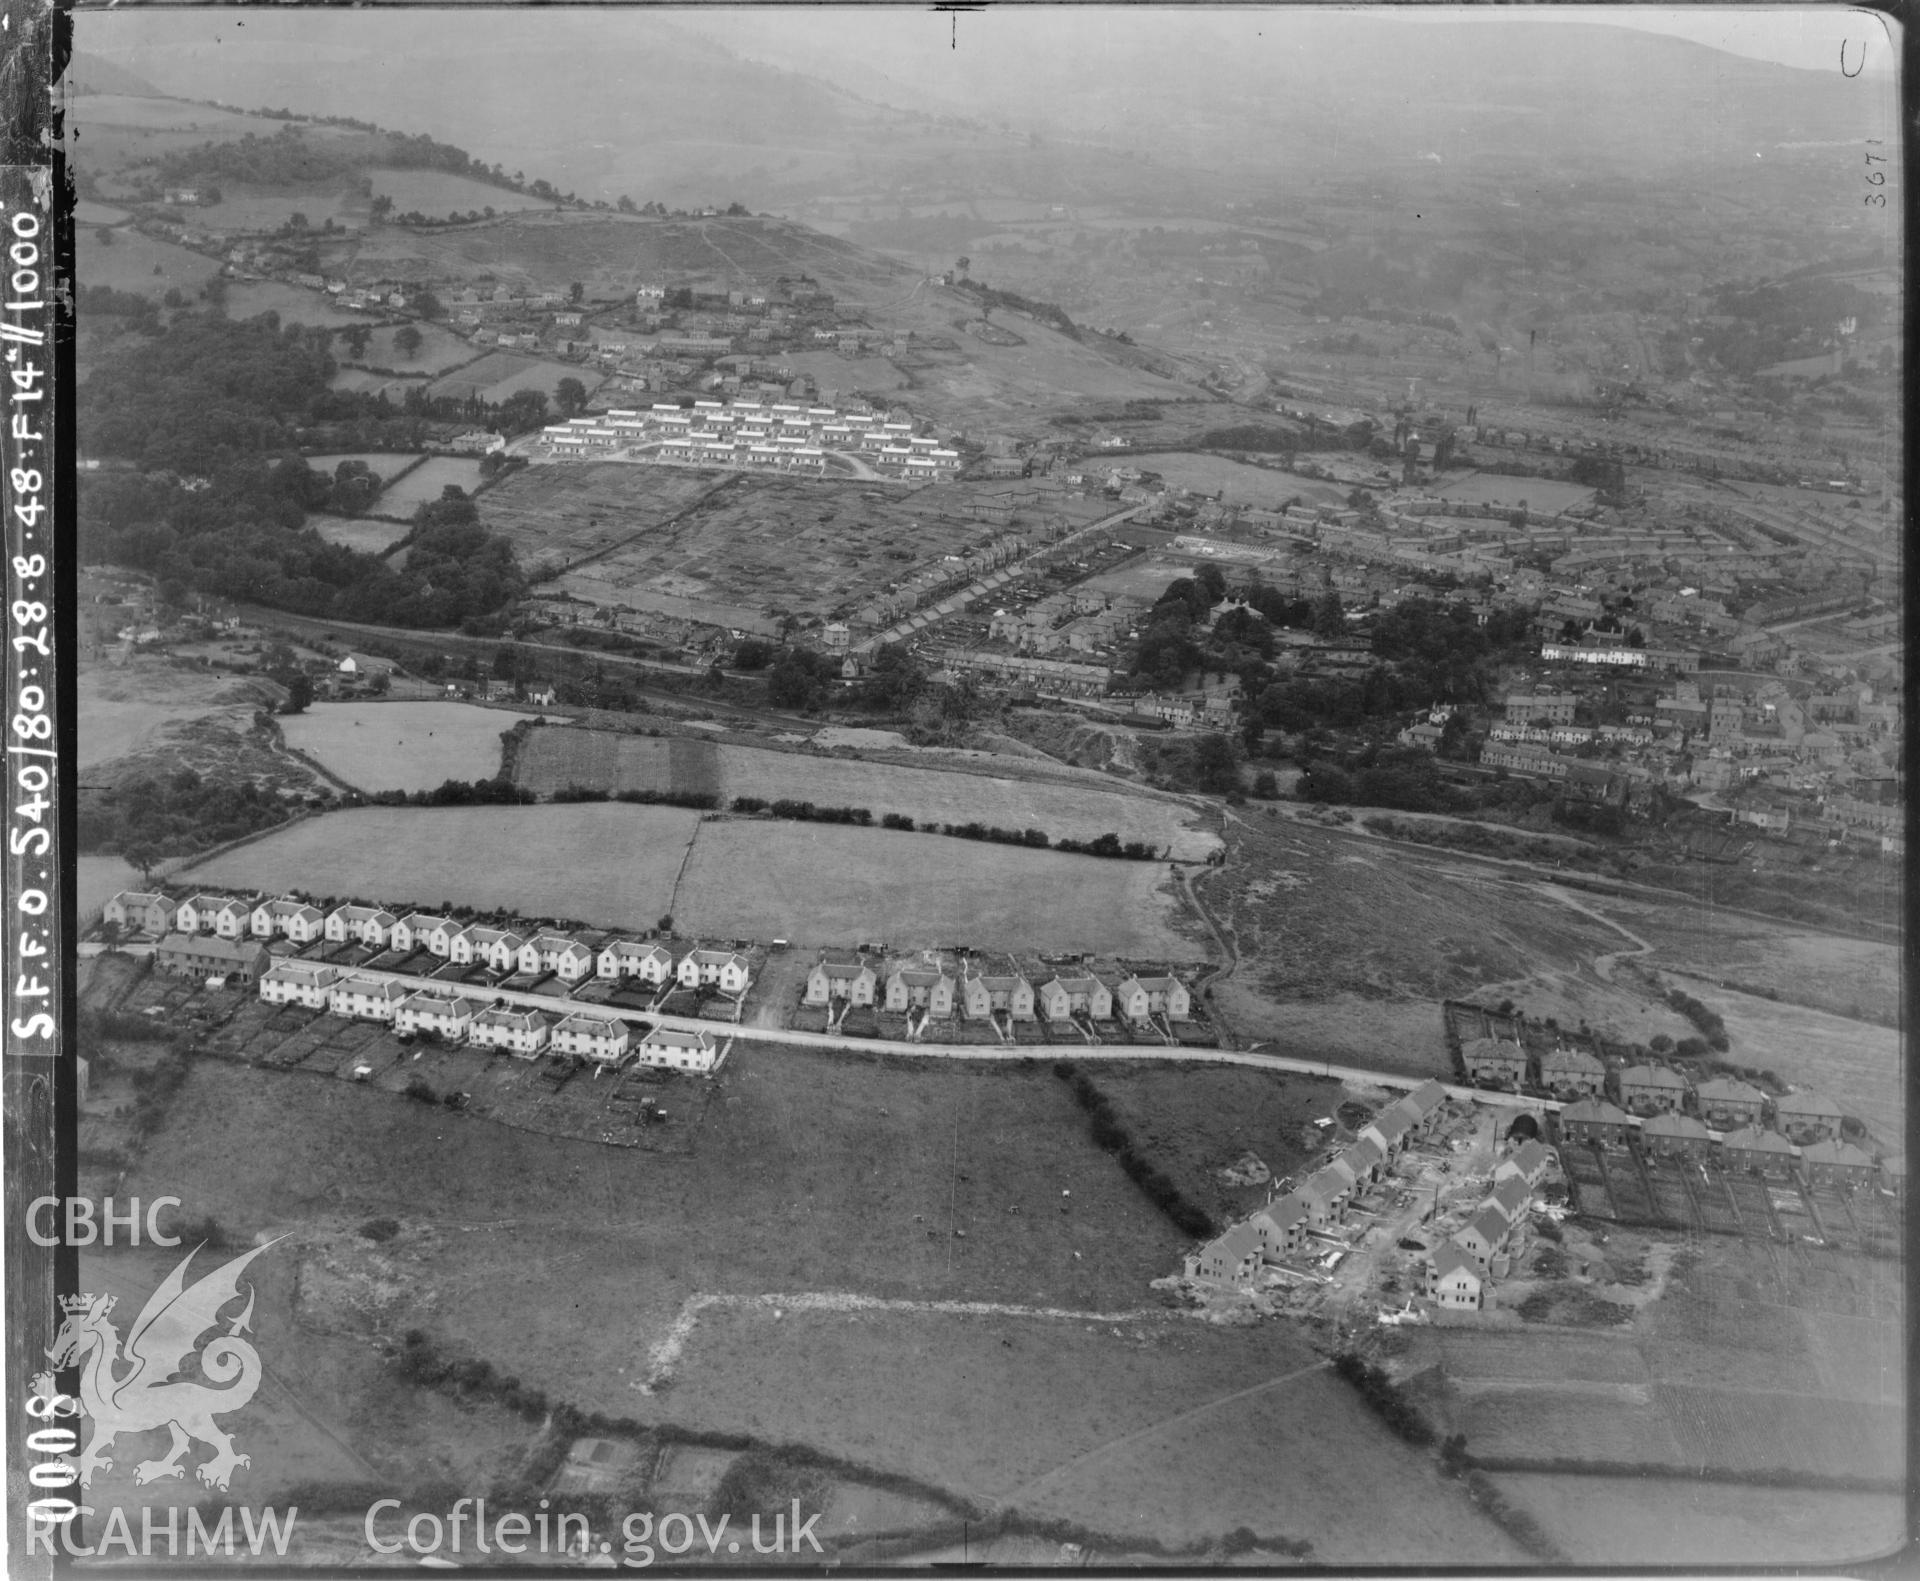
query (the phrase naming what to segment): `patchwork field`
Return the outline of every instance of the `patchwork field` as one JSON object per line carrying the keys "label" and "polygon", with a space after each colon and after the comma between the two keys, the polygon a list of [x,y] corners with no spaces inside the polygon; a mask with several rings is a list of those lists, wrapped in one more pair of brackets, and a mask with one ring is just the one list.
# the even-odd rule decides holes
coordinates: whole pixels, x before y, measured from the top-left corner
{"label": "patchwork field", "polygon": [[1013,951],[1109,953],[1136,959],[1191,959],[1202,947],[1176,930],[1177,904],[1159,863],[1106,860],[932,836],[844,826],[724,820],[702,828],[673,905],[680,931],[732,938],[787,937],[797,946],[853,943],[877,937],[896,949],[951,945]]}
{"label": "patchwork field", "polygon": [[698,826],[698,814],[678,809],[611,804],[548,807],[356,808],[313,819],[192,867],[190,882],[338,895],[426,907],[447,905],[479,912],[504,910],[527,916],[548,916],[601,926],[649,926],[671,907],[675,877]]}
{"label": "patchwork field", "polygon": [[670,757],[654,739],[552,727],[532,732],[521,752],[515,782],[545,794],[575,783],[610,790],[716,790],[724,797],[794,798],[826,806],[867,807],[875,816],[898,812],[922,824],[981,822],[991,827],[1044,830],[1052,838],[1090,839],[1109,832],[1189,860],[1202,860],[1219,842],[1193,825],[1190,808],[1099,788],[713,743],[684,742]]}
{"label": "patchwork field", "polygon": [[[502,735],[528,715],[455,702],[339,703],[319,702],[304,713],[280,720],[287,743],[364,792],[430,790],[450,779],[469,781],[496,777],[502,766]],[[390,540],[394,529],[384,528]]]}
{"label": "patchwork field", "polygon": [[338,328],[365,321],[364,316],[341,309],[325,293],[273,281],[243,281],[233,283],[229,288],[227,307],[229,316],[236,319],[251,318],[270,311],[278,313],[283,323]]}

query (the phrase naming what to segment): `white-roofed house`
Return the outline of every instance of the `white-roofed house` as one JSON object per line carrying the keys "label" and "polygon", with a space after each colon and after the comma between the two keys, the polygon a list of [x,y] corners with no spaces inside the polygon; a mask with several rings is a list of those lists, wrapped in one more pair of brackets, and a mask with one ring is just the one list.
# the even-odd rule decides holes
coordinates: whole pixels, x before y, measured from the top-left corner
{"label": "white-roofed house", "polygon": [[103,908],[103,920],[121,929],[159,935],[166,933],[175,925],[179,911],[164,894],[132,891],[123,891],[111,898]]}
{"label": "white-roofed house", "polygon": [[394,1018],[398,1004],[409,992],[407,986],[398,982],[348,976],[333,984],[328,993],[328,1010],[335,1015],[390,1023]]}
{"label": "white-roofed house", "polygon": [[[196,894],[181,903],[175,913],[173,926],[176,931],[189,934],[216,931],[217,918],[241,903],[231,897],[211,894]],[[250,917],[243,907],[242,916]]]}
{"label": "white-roofed house", "polygon": [[686,1031],[667,1027],[658,1027],[644,1035],[634,1048],[639,1061],[651,1066],[700,1072],[711,1071],[718,1057],[718,1049],[711,1034],[703,1030]]}
{"label": "white-roofed house", "polygon": [[430,1033],[452,1042],[466,1038],[473,1014],[471,1002],[460,996],[441,996],[423,992],[416,992],[399,1001],[395,1007],[394,1024],[399,1032]]}
{"label": "white-roofed house", "polygon": [[607,1067],[616,1066],[627,1056],[631,1042],[631,1030],[624,1020],[577,1011],[556,1023],[550,1033],[550,1047],[554,1053],[581,1057]]}
{"label": "white-roofed house", "polygon": [[316,963],[283,960],[275,963],[259,980],[259,991],[261,999],[274,1004],[299,1004],[308,1008],[322,1010],[329,1008],[329,991],[341,974],[338,968]]}
{"label": "white-roofed house", "polygon": [[505,1051],[518,1057],[529,1059],[536,1057],[547,1042],[549,1027],[547,1020],[537,1010],[490,1007],[473,1016],[469,1030],[469,1041],[478,1046]]}
{"label": "white-roofed house", "polygon": [[715,987],[724,993],[737,994],[744,992],[750,980],[750,966],[747,958],[735,952],[711,949],[694,949],[679,961],[676,972],[679,983],[688,989],[704,985]]}

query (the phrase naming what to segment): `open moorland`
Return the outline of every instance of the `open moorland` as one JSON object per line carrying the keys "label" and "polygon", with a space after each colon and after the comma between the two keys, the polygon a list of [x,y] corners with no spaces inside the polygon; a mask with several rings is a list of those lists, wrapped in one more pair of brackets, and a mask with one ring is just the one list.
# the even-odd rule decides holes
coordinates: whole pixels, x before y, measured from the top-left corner
{"label": "open moorland", "polygon": [[332,774],[363,792],[430,790],[450,779],[471,781],[496,777],[502,766],[502,734],[528,715],[455,702],[318,703],[302,714],[283,718],[280,725],[288,745],[312,757]]}
{"label": "open moorland", "polygon": [[1091,839],[1111,831],[1124,842],[1141,841],[1168,855],[1198,861],[1218,846],[1217,838],[1197,828],[1195,810],[1177,803],[1104,789],[939,768],[922,768],[812,753],[798,753],[706,742],[684,741],[669,757],[652,738],[552,727],[533,730],[520,751],[515,783],[545,794],[574,784],[611,791],[716,791],[724,798],[797,799],[823,806],[867,808],[877,821],[886,813],[904,814],[922,825],[978,823],[1008,829],[1040,828],[1051,838]]}
{"label": "open moorland", "polygon": [[[1162,1308],[1144,1287],[1176,1259],[1183,1240],[1088,1136],[1084,1116],[1046,1068],[915,1068],[759,1046],[734,1055],[685,1152],[624,1151],[535,1137],[366,1088],[195,1060],[125,1182],[125,1190],[178,1195],[234,1238],[293,1233],[262,1261],[257,1339],[285,1387],[349,1458],[384,1475],[418,1440],[396,1413],[419,1403],[378,1365],[379,1341],[417,1327],[454,1352],[486,1359],[558,1399],[669,1428],[734,1431],[827,1450],[986,1505],[1066,1515],[1106,1532],[1215,1540],[1236,1526],[1313,1541],[1316,1558],[1387,1558],[1420,1535],[1492,1563],[1518,1556],[1429,1463],[1391,1438],[1290,1326],[1218,1327]],[[476,1487],[501,1446],[484,1414],[466,1434],[421,1410],[444,1439],[432,1466]],[[1183,1447],[1150,1512],[1100,1472],[1173,1443]],[[1352,1520],[1351,1487],[1362,1475],[1379,1498],[1379,1519]],[[381,1244],[352,1231],[382,1217],[396,1228]],[[283,1475],[256,1450],[255,1475]],[[307,1475],[341,1474],[302,1460]]]}
{"label": "open moorland", "polygon": [[646,927],[670,913],[682,934],[725,939],[789,938],[796,945],[847,945],[879,937],[898,949],[963,944],[983,949],[1099,953],[1146,960],[1190,960],[1201,948],[1159,863],[1104,859],[877,829],[741,819],[701,820],[699,813],[670,807],[588,803],[530,807],[356,808],[309,819],[184,870],[183,881],[281,892],[291,890],[399,904],[549,916],[600,927]]}
{"label": "open moorland", "polygon": [[651,610],[724,625],[765,628],[769,609],[826,617],[888,592],[922,567],[984,546],[1001,533],[965,514],[973,490],[965,485],[913,489],[636,466],[571,464],[532,467],[491,489],[481,502],[482,521],[511,537],[525,562],[556,561],[564,567],[591,553],[593,564],[568,570],[557,584],[566,592],[595,604]]}

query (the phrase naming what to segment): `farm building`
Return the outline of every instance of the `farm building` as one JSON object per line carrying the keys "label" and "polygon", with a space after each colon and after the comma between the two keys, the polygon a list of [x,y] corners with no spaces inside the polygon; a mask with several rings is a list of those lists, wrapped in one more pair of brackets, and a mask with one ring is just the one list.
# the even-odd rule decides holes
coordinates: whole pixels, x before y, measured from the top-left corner
{"label": "farm building", "polygon": [[442,958],[449,957],[452,938],[463,929],[451,919],[415,912],[397,922],[391,935],[391,947],[402,952],[422,947]]}
{"label": "farm building", "polygon": [[1438,1306],[1452,1310],[1479,1310],[1483,1308],[1485,1280],[1481,1266],[1468,1254],[1449,1242],[1436,1248],[1427,1264],[1426,1293]]}
{"label": "farm building", "polygon": [[1790,1139],[1803,1143],[1838,1139],[1843,1114],[1837,1103],[1817,1094],[1806,1092],[1798,1092],[1779,1097],[1774,1104],[1777,1125]]}
{"label": "farm building", "polygon": [[1247,1222],[1260,1237],[1264,1258],[1268,1261],[1277,1261],[1300,1252],[1305,1245],[1309,1207],[1295,1194],[1289,1193],[1254,1214]]}
{"label": "farm building", "polygon": [[474,1045],[503,1050],[522,1058],[534,1058],[545,1045],[549,1034],[548,1023],[538,1011],[489,1008],[472,1017],[468,1038]]}
{"label": "farm building", "polygon": [[1111,1019],[1112,1013],[1112,999],[1110,989],[1091,975],[1071,978],[1056,977],[1039,986],[1038,995],[1042,1016],[1051,1021],[1067,1020],[1077,1013],[1099,1020]]}
{"label": "farm building", "polygon": [[662,946],[616,938],[602,948],[596,960],[596,974],[603,979],[611,980],[636,977],[652,986],[660,986],[674,973],[671,953]]}
{"label": "farm building", "polygon": [[196,894],[180,905],[175,914],[174,926],[177,932],[189,934],[212,932],[217,936],[231,940],[239,938],[250,930],[252,908],[245,903],[232,897]]}
{"label": "farm building", "polygon": [[1701,1084],[1696,1090],[1696,1099],[1702,1117],[1710,1126],[1733,1127],[1757,1126],[1761,1121],[1766,1096],[1758,1089],[1744,1082],[1730,1078],[1717,1078]]}
{"label": "farm building", "polygon": [[552,1026],[549,1040],[552,1051],[557,1054],[572,1055],[591,1060],[605,1066],[617,1065],[628,1054],[631,1037],[630,1029],[625,1021],[576,1011]]}
{"label": "farm building", "polygon": [[1873,1177],[1875,1168],[1873,1161],[1864,1151],[1846,1142],[1825,1140],[1806,1146],[1801,1153],[1801,1171],[1810,1184],[1830,1184],[1850,1190],[1868,1184]]}
{"label": "farm building", "polygon": [[1016,1020],[1035,1020],[1035,995],[1032,985],[1023,977],[1013,974],[994,975],[965,975],[962,980],[963,1014],[970,1019],[986,1019],[995,1014],[1005,1014]]}
{"label": "farm building", "polygon": [[1711,1135],[1704,1125],[1693,1117],[1670,1113],[1661,1113],[1646,1120],[1640,1131],[1646,1150],[1656,1157],[1673,1157],[1695,1160],[1707,1158],[1712,1152]]}
{"label": "farm building", "polygon": [[1504,1087],[1516,1090],[1527,1081],[1530,1057],[1522,1044],[1494,1038],[1484,1038],[1466,1041],[1461,1048],[1462,1064],[1470,1080],[1480,1084]]}
{"label": "farm building", "polygon": [[871,1006],[875,1000],[877,980],[873,969],[862,960],[831,960],[823,956],[810,971],[804,1001],[808,1005],[828,1005],[835,999],[845,999],[855,1006]]}
{"label": "farm building", "polygon": [[163,894],[132,891],[123,891],[111,898],[103,908],[103,920],[124,931],[161,935],[167,932],[177,917],[176,909]]}
{"label": "farm building", "polygon": [[314,942],[322,936],[325,915],[311,905],[293,899],[277,899],[258,903],[250,914],[250,930],[255,938],[285,937],[293,942],[302,944]]}
{"label": "farm building", "polygon": [[704,1030],[684,1031],[667,1028],[657,1028],[643,1037],[634,1050],[639,1061],[653,1066],[702,1072],[711,1071],[719,1055],[712,1035]]}
{"label": "farm building", "polygon": [[1546,1173],[1551,1157],[1549,1150],[1537,1140],[1529,1139],[1495,1167],[1493,1178],[1496,1184],[1508,1178],[1517,1178],[1523,1181],[1530,1192],[1538,1188]]}
{"label": "farm building", "polygon": [[1782,1177],[1789,1175],[1794,1167],[1794,1151],[1790,1143],[1774,1132],[1750,1126],[1727,1133],[1721,1140],[1721,1159],[1728,1169]]}
{"label": "farm building", "polygon": [[1186,1278],[1198,1282],[1241,1287],[1253,1285],[1262,1261],[1262,1239],[1250,1224],[1243,1223],[1234,1226],[1186,1259]]}
{"label": "farm building", "polygon": [[1631,1128],[1629,1118],[1623,1111],[1603,1099],[1590,1098],[1579,1101],[1562,1110],[1559,1116],[1562,1136],[1571,1143],[1590,1143],[1606,1146],[1620,1145]]}
{"label": "farm building", "polygon": [[329,990],[341,975],[339,969],[319,964],[293,961],[278,961],[259,978],[259,996],[268,1003],[281,1004],[296,1003],[308,1008],[322,1010],[328,1008]]}
{"label": "farm building", "polygon": [[885,992],[885,1008],[892,1012],[924,1008],[930,1016],[946,1017],[953,1015],[955,980],[939,967],[899,968],[888,977]]}
{"label": "farm building", "polygon": [[272,958],[265,947],[256,941],[175,933],[167,936],[155,947],[154,962],[156,969],[169,974],[224,978],[235,984],[250,985],[270,967]]}
{"label": "farm building", "polygon": [[1111,989],[1114,1006],[1124,1018],[1137,1022],[1144,1021],[1154,1014],[1162,1014],[1172,1020],[1186,1020],[1190,1014],[1190,995],[1184,984],[1170,974],[1143,978],[1128,976]]}
{"label": "farm building", "polygon": [[681,959],[676,969],[678,980],[684,988],[708,986],[730,994],[744,993],[750,980],[750,967],[747,958],[735,952],[709,949],[695,949]]}
{"label": "farm building", "polygon": [[1626,1068],[1619,1073],[1620,1100],[1623,1107],[1635,1113],[1667,1113],[1680,1109],[1690,1088],[1685,1077],[1663,1065],[1648,1064]]}
{"label": "farm building", "polygon": [[1605,1064],[1585,1049],[1557,1047],[1541,1059],[1541,1084],[1558,1097],[1570,1099],[1601,1094],[1604,1085]]}
{"label": "farm building", "polygon": [[395,1005],[394,1022],[397,1031],[416,1034],[430,1033],[453,1042],[464,1038],[470,1028],[473,1012],[470,1002],[458,996],[448,997],[417,991]]}
{"label": "farm building", "polygon": [[348,904],[340,907],[326,917],[323,930],[325,938],[334,943],[356,942],[372,947],[383,949],[388,946],[398,919],[392,914],[376,907]]}
{"label": "farm building", "polygon": [[378,981],[356,976],[349,976],[334,984],[328,993],[328,1009],[331,1014],[348,1018],[390,1022],[394,1019],[398,1003],[409,995],[405,984],[392,981]]}

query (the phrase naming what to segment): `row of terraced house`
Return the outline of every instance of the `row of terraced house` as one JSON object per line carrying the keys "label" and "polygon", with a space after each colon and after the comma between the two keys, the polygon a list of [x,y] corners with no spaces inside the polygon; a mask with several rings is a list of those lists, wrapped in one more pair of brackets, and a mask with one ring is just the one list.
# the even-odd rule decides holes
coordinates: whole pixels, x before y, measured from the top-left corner
{"label": "row of terraced house", "polygon": [[720,1052],[712,1034],[704,1030],[685,1031],[659,1026],[639,1030],[623,1019],[582,1008],[563,1014],[483,999],[458,987],[421,979],[375,977],[319,962],[280,959],[257,980],[261,999],[276,1005],[298,1005],[346,1018],[387,1024],[403,1036],[429,1036],[448,1043],[466,1043],[529,1060],[545,1054],[575,1057],[606,1068],[617,1068],[630,1059],[651,1066],[701,1073],[712,1071]]}
{"label": "row of terraced house", "polygon": [[1366,1188],[1384,1178],[1394,1162],[1411,1144],[1430,1135],[1445,1101],[1445,1092],[1437,1081],[1429,1081],[1386,1106],[1361,1129],[1354,1142],[1299,1185],[1186,1257],[1184,1277],[1193,1282],[1250,1289],[1258,1283],[1263,1266],[1287,1263],[1306,1252],[1309,1240],[1324,1236],[1347,1218],[1352,1203]]}
{"label": "row of terraced house", "polygon": [[840,1003],[897,1012],[925,1011],[931,1018],[948,1018],[958,1014],[970,1020],[988,1020],[1002,1014],[1015,1021],[1065,1022],[1081,1015],[1097,1020],[1123,1019],[1144,1024],[1156,1016],[1183,1022],[1191,1017],[1191,994],[1175,974],[1109,974],[1110,979],[1090,973],[1054,976],[1036,984],[1020,972],[978,972],[968,963],[957,977],[936,961],[896,965],[884,978],[863,956],[831,957],[823,954],[810,971],[803,1002],[808,1006],[833,1008]]}

